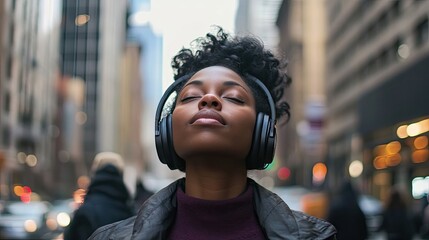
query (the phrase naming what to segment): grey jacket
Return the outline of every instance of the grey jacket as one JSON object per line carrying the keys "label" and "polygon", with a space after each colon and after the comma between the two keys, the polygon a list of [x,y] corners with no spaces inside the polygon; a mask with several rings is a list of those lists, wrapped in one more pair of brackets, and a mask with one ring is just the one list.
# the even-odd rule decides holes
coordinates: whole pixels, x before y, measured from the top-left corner
{"label": "grey jacket", "polygon": [[[284,239],[291,240],[305,239],[324,240],[335,240],[336,229],[329,223],[323,220],[290,209],[286,203],[278,196],[249,179],[250,184],[254,187],[254,194],[255,208],[260,224],[265,232],[267,239],[274,240]],[[94,240],[98,239],[103,240],[112,239],[119,240],[144,240],[167,239],[170,227],[173,223],[176,209],[176,191],[179,185],[184,185],[184,177],[174,182],[151,197],[143,204],[136,216],[114,223],[104,226],[96,230],[88,240]]]}

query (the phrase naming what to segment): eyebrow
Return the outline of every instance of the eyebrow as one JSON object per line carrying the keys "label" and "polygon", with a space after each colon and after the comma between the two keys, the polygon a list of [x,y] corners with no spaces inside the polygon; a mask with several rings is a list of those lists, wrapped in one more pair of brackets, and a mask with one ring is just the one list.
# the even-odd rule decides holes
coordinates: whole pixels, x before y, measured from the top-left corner
{"label": "eyebrow", "polygon": [[[226,81],[221,85],[226,86],[237,86],[242,88],[247,92],[248,92],[242,85],[234,81]],[[199,80],[194,80],[189,82],[182,88],[188,87],[186,86],[193,85],[201,86],[203,85],[203,81]]]}

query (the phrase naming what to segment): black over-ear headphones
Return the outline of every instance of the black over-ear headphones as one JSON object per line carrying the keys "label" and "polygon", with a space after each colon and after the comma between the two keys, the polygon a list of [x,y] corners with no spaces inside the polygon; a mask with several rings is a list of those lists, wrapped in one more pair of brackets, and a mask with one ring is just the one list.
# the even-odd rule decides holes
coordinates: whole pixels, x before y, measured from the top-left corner
{"label": "black over-ear headphones", "polygon": [[[251,149],[247,158],[246,163],[247,169],[264,169],[272,162],[276,143],[276,133],[275,122],[276,114],[274,101],[269,91],[260,80],[250,75],[246,75],[245,78],[250,80],[257,84],[262,89],[266,96],[270,107],[270,115],[261,112],[257,113],[257,118],[255,124]],[[158,156],[161,162],[167,165],[171,170],[178,169],[185,172],[185,161],[178,156],[174,149],[173,142],[172,117],[172,113],[169,113],[168,115],[161,119],[162,111],[167,100],[171,94],[175,91],[177,86],[190,78],[194,73],[183,76],[170,85],[161,98],[156,111],[155,120],[155,142]]]}

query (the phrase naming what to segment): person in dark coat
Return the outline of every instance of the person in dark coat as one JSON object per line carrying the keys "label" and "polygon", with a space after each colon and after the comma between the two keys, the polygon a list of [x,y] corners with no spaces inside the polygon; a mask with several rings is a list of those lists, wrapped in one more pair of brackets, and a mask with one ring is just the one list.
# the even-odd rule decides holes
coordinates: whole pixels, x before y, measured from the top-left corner
{"label": "person in dark coat", "polygon": [[[422,225],[420,230],[420,234],[422,239],[429,239],[429,205],[427,205],[423,208],[422,217]],[[429,203],[429,195],[426,195],[424,198],[426,202],[426,204]]]}
{"label": "person in dark coat", "polygon": [[131,217],[134,213],[132,208],[130,195],[123,181],[123,160],[119,154],[108,152],[98,153],[95,158],[92,169],[94,173],[83,203],[76,211],[69,227],[64,234],[64,240],[85,240],[98,228],[105,225]]}
{"label": "person in dark coat", "polygon": [[414,232],[414,228],[412,218],[409,211],[402,192],[396,187],[392,187],[388,201],[386,207],[383,212],[383,217],[382,224],[380,230],[386,232],[388,240],[408,240],[413,238]]}
{"label": "person in dark coat", "polygon": [[140,180],[138,179],[136,183],[136,192],[134,198],[134,207],[136,212],[137,212],[143,203],[150,197],[154,194],[153,192],[149,190],[143,185],[142,180]]}
{"label": "person in dark coat", "polygon": [[362,240],[367,239],[368,235],[368,231],[365,216],[358,203],[358,195],[355,188],[350,181],[345,182],[339,192],[338,197],[334,198],[330,206],[328,213],[327,221],[334,225],[337,230],[337,240]]}

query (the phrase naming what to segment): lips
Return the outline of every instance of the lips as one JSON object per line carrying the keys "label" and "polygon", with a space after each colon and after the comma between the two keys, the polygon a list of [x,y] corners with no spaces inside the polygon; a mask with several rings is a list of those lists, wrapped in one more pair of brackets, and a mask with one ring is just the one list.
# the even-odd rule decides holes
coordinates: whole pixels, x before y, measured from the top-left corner
{"label": "lips", "polygon": [[204,124],[208,124],[219,123],[223,125],[225,125],[225,121],[222,116],[218,113],[216,111],[212,110],[203,109],[193,116],[190,122],[190,124],[199,123]]}

